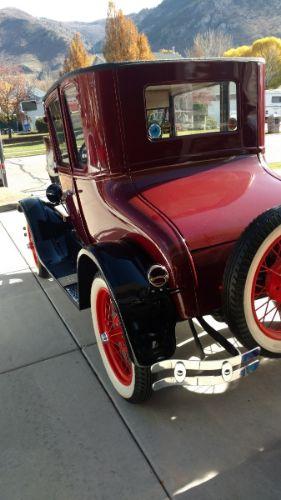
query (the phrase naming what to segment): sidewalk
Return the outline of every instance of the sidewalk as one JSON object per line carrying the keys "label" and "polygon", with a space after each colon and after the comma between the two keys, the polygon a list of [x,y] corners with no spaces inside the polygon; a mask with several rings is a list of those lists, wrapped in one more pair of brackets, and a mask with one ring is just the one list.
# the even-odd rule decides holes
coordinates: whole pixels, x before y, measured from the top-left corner
{"label": "sidewalk", "polygon": [[81,352],[79,343],[90,346],[94,338],[89,331],[90,321],[80,323],[81,338],[78,331],[74,336],[76,318],[80,313],[74,309],[70,314],[66,308],[65,317],[60,312],[64,297],[54,307],[45,289],[52,289],[52,283],[37,280],[31,272],[28,265],[8,235],[6,229],[13,227],[19,235],[20,227],[15,225],[19,222],[20,214],[11,212],[2,215],[0,225],[0,325],[0,397],[1,401],[0,418],[0,498],[4,500],[50,500],[137,499],[166,498],[165,492],[124,422]]}
{"label": "sidewalk", "polygon": [[[160,391],[145,405],[137,406],[126,403],[113,392],[104,371],[93,337],[89,311],[78,312],[55,282],[34,277],[29,267],[30,259],[22,229],[24,222],[23,215],[16,212],[0,213],[0,395],[1,399],[0,420],[0,498],[4,500],[132,500],[136,499],[149,500],[169,498],[208,500],[279,499],[281,488],[280,466],[281,454],[280,426],[281,418],[281,404],[280,393],[281,379],[280,360],[265,360],[255,374],[229,387],[221,387],[221,392],[200,394],[177,388]],[[192,340],[186,339],[183,348],[192,353]],[[185,332],[186,325],[182,324],[176,332],[179,340]],[[215,347],[208,337],[202,337],[208,350]]]}

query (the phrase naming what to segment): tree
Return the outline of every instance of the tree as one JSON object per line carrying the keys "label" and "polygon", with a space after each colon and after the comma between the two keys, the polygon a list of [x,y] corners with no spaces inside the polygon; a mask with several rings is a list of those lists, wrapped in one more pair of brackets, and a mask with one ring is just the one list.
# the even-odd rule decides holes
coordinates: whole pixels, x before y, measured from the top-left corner
{"label": "tree", "polygon": [[226,34],[221,31],[208,30],[207,32],[203,33],[198,33],[195,37],[192,48],[186,51],[186,57],[221,57],[224,53],[233,43],[231,35]]}
{"label": "tree", "polygon": [[141,60],[150,60],[154,59],[153,53],[152,52],[147,38],[145,34],[141,33],[138,36],[138,41],[137,39],[138,47],[138,59]]}
{"label": "tree", "polygon": [[243,46],[228,50],[224,55],[228,57],[263,57],[266,62],[266,88],[275,88],[281,84],[281,39],[274,37],[266,37],[257,40],[250,46]]}
{"label": "tree", "polygon": [[153,55],[151,51],[147,37],[143,33],[139,33],[136,26],[133,21],[125,16],[121,10],[117,10],[113,1],[109,1],[108,14],[106,22],[105,35],[105,44],[103,50],[104,56],[107,62],[138,60],[149,60],[153,59]]}
{"label": "tree", "polygon": [[76,69],[83,67],[90,66],[93,61],[93,56],[90,56],[85,47],[79,33],[76,33],[70,43],[68,54],[65,58],[63,65],[63,73],[69,72]]}
{"label": "tree", "polygon": [[19,112],[19,103],[27,97],[28,93],[28,86],[25,77],[15,66],[3,65],[3,63],[0,67],[0,117],[5,123],[10,121],[14,118],[13,114],[18,116]]}

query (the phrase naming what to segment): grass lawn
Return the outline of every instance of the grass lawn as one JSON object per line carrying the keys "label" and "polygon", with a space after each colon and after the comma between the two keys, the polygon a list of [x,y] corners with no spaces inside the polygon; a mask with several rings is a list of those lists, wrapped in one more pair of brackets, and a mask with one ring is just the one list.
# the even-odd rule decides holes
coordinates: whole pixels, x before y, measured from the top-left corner
{"label": "grass lawn", "polygon": [[271,169],[281,169],[281,162],[272,162],[274,163],[270,163],[269,166]]}
{"label": "grass lawn", "polygon": [[4,145],[4,155],[6,159],[8,159],[14,157],[21,157],[45,154],[45,147],[43,141],[37,142],[36,140],[36,143],[30,142],[24,142],[13,144]]}
{"label": "grass lawn", "polygon": [[[45,135],[47,135],[47,133],[39,133],[35,132],[25,133],[19,133],[15,132],[12,134],[12,138],[27,138],[27,139],[32,136],[38,136],[38,138],[42,137]],[[1,133],[1,138],[2,140],[9,139],[9,137],[7,134],[3,135]]]}

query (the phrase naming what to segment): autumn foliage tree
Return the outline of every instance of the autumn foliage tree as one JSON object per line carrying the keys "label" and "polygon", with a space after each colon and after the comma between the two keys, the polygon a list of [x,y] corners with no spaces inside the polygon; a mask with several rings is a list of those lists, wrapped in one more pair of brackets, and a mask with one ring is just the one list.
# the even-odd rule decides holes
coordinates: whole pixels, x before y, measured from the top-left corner
{"label": "autumn foliage tree", "polygon": [[87,51],[84,45],[79,33],[76,33],[70,43],[69,49],[64,61],[63,66],[63,73],[69,72],[79,68],[84,67],[90,66],[93,62],[93,57]]}
{"label": "autumn foliage tree", "polygon": [[208,30],[204,33],[199,33],[195,36],[192,48],[186,50],[186,57],[219,57],[223,55],[226,50],[232,46],[233,42],[232,36],[221,31],[212,30]]}
{"label": "autumn foliage tree", "polygon": [[122,11],[116,9],[114,2],[110,1],[108,9],[108,15],[106,23],[106,32],[104,49],[103,50],[104,56],[107,62],[138,60],[149,60],[154,59],[148,40],[145,34],[139,33],[136,26],[133,21],[125,16]]}
{"label": "autumn foliage tree", "polygon": [[4,121],[4,122],[8,122],[12,120],[14,116],[19,114],[19,103],[27,97],[28,91],[28,87],[27,82],[23,74],[14,66],[12,66],[1,64],[0,67],[0,119]]}
{"label": "autumn foliage tree", "polygon": [[275,88],[281,84],[281,39],[276,37],[266,37],[257,40],[250,46],[242,46],[235,48],[226,51],[224,55],[228,57],[263,57],[266,62],[266,88]]}

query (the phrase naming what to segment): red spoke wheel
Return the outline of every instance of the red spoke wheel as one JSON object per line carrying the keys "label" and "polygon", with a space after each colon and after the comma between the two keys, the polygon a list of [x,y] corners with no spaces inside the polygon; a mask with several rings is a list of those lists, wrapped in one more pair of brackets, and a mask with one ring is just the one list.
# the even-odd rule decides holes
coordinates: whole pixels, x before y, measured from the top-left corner
{"label": "red spoke wheel", "polygon": [[37,270],[38,275],[43,278],[47,278],[49,275],[46,269],[42,264],[39,259],[38,254],[36,248],[31,230],[28,224],[27,227],[28,246],[32,253],[33,257]]}
{"label": "red spoke wheel", "polygon": [[264,354],[272,357],[281,356],[281,208],[278,207],[270,210],[258,217],[246,230],[241,237],[226,267],[224,279],[224,298],[225,314],[230,327],[233,332],[245,346],[250,347],[257,345],[262,347]]}
{"label": "red spoke wheel", "polygon": [[94,330],[100,354],[105,368],[112,384],[119,394],[128,401],[135,402],[141,402],[149,398],[151,394],[151,375],[149,367],[139,367],[132,362],[126,340],[126,333],[116,305],[109,289],[104,279],[98,274],[93,281],[91,292],[91,307]]}

